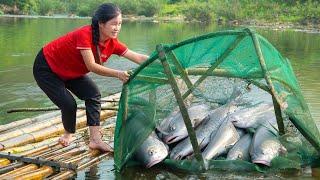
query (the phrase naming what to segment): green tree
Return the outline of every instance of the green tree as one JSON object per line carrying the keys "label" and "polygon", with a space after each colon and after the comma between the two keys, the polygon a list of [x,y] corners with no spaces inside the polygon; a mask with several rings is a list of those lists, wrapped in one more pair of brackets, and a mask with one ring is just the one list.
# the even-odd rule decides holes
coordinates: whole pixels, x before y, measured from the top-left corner
{"label": "green tree", "polygon": [[40,0],[39,7],[39,14],[42,15],[52,15],[53,13],[53,5],[52,1],[54,0]]}
{"label": "green tree", "polygon": [[161,7],[161,4],[156,0],[140,0],[138,6],[138,15],[143,15],[149,17],[151,17],[157,14],[159,11]]}

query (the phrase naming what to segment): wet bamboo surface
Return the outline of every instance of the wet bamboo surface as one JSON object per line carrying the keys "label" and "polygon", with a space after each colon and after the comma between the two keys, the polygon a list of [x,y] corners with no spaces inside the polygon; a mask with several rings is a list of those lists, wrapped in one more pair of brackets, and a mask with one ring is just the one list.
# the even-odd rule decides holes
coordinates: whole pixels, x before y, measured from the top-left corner
{"label": "wet bamboo surface", "polygon": [[[52,112],[15,122],[0,126],[0,152],[2,156],[0,158],[0,179],[66,179],[74,177],[78,171],[92,166],[96,164],[100,161],[114,155],[111,153],[102,153],[96,150],[92,150],[88,148],[89,138],[88,129],[86,126],[86,118],[84,109],[77,112],[77,131],[72,142],[69,146],[64,147],[58,143],[58,139],[64,131],[59,112]],[[108,143],[113,142],[116,110],[103,110],[100,117],[102,128],[103,140]],[[120,93],[103,98],[103,107],[116,107],[120,98]],[[31,159],[32,163],[25,161]]]}

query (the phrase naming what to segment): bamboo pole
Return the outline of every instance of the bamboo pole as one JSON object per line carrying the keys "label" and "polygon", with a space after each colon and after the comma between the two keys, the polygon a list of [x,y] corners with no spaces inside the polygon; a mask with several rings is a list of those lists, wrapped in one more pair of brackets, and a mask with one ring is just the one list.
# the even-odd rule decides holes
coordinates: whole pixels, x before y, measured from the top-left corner
{"label": "bamboo pole", "polygon": [[33,118],[28,118],[12,122],[4,125],[0,125],[0,133],[2,133],[10,130],[14,128],[17,128],[24,125],[34,123],[40,121],[44,119],[48,119],[53,118],[59,116],[59,113],[61,112],[50,112],[52,113],[42,114],[44,115],[39,115]]}
{"label": "bamboo pole", "polygon": [[38,168],[38,166],[34,164],[31,164],[24,166],[14,170],[1,175],[0,174],[0,179],[11,179],[11,175],[12,176],[16,174],[21,174],[25,172],[29,172]]}
{"label": "bamboo pole", "polygon": [[77,162],[77,164],[81,164],[82,163],[78,163],[78,162],[83,160],[89,157],[93,157],[98,155],[102,153],[98,150],[88,150],[90,151],[85,151],[85,152],[71,158],[67,159],[62,162],[64,162],[68,164],[69,163],[73,163]]}
{"label": "bamboo pole", "polygon": [[[42,114],[32,118],[28,118],[12,122],[4,125],[0,125],[0,133],[3,132],[9,131],[14,128],[16,129],[21,126],[23,126],[29,124],[36,123],[40,121],[42,121],[53,118],[57,118],[60,117],[60,111],[54,111],[56,112],[45,113],[47,114]],[[112,104],[115,105],[117,104],[120,98],[121,93],[116,93],[109,96],[105,97],[101,99],[102,105],[103,106],[107,106],[108,108],[109,104],[112,108]]]}
{"label": "bamboo pole", "polygon": [[50,120],[49,119],[48,123],[41,123],[35,124],[35,125],[30,127],[26,127],[12,131],[13,132],[8,132],[4,134],[2,134],[0,138],[0,142],[4,141],[8,139],[12,138],[25,134],[37,131],[47,127],[51,126],[55,123],[57,123],[61,122],[61,119],[57,118],[56,119]]}
{"label": "bamboo pole", "polygon": [[[36,143],[38,144],[38,148],[32,145],[28,145],[29,147],[29,149],[23,149],[26,150],[23,154],[26,155],[30,155],[30,154],[34,155],[35,153],[36,152],[41,152],[46,151],[46,147],[48,147],[48,145],[48,144],[44,146],[40,146],[43,144],[47,144],[43,142],[39,142],[41,143]],[[114,101],[118,99],[119,99],[119,97],[120,93],[117,93],[116,96],[111,96],[106,98],[102,98],[105,99],[107,101]],[[9,151],[7,152],[18,151],[20,148],[20,152],[23,150],[20,146],[19,149],[9,149]],[[104,112],[102,112],[101,115],[102,121],[103,121],[105,117],[104,116]],[[57,142],[52,143],[54,144],[49,145],[49,146],[53,146],[57,145]],[[48,117],[47,115],[43,115],[39,117]],[[38,118],[32,119],[38,121],[40,118],[36,117]],[[4,159],[3,162],[8,162],[8,160],[6,159]],[[58,114],[56,113],[47,113],[51,115],[54,114]],[[33,150],[29,151],[31,148],[35,148]],[[84,128],[80,130],[87,129],[88,128]],[[112,112],[112,114],[115,114],[115,112]],[[56,139],[58,138],[54,138],[52,139]],[[15,124],[14,122],[13,124]],[[22,122],[21,124],[23,124]],[[1,144],[0,146],[1,148]],[[110,116],[110,113],[109,114]]]}
{"label": "bamboo pole", "polygon": [[113,94],[105,97],[100,100],[104,101],[119,101],[121,94],[120,92]]}
{"label": "bamboo pole", "polygon": [[[78,170],[82,170],[93,165],[94,164],[102,160],[108,156],[109,155],[109,151],[108,153],[103,154],[97,157],[93,158],[87,162],[84,163],[78,166]],[[71,170],[63,172],[59,174],[58,174],[55,176],[49,179],[51,180],[55,180],[68,179],[73,177],[73,176],[77,173]]]}
{"label": "bamboo pole", "polygon": [[[8,165],[1,168],[0,171],[0,175],[1,175],[4,174],[14,170],[23,166],[24,166],[25,163],[21,162],[14,162],[16,163],[12,163]],[[4,178],[1,178],[1,176],[0,177],[0,179],[2,179]]]}
{"label": "bamboo pole", "polygon": [[186,84],[188,88],[192,88],[193,85],[190,79],[189,78],[187,73],[183,66],[182,66],[180,62],[177,58],[173,51],[170,51],[170,54],[168,54],[172,56],[172,61],[177,69],[180,75]]}
{"label": "bamboo pole", "polygon": [[1,156],[11,160],[25,162],[23,163],[28,163],[42,165],[46,165],[57,168],[65,168],[74,170],[78,167],[76,165],[72,164],[67,164],[63,162],[56,162],[47,160],[42,158],[34,157],[27,157],[19,155],[4,154],[0,154]]}
{"label": "bamboo pole", "polygon": [[50,180],[60,180],[73,179],[73,178],[76,174],[74,171],[70,170],[66,171],[64,171],[54,176],[47,178]]}
{"label": "bamboo pole", "polygon": [[[225,77],[236,78],[240,78],[244,79],[249,78],[246,75],[240,76],[236,74],[232,74],[226,70],[224,69],[215,68],[214,70],[210,71],[207,70],[210,68],[204,67],[198,67],[196,68],[187,68],[186,71],[188,75],[205,75],[210,76]],[[259,74],[254,74],[254,76],[260,78],[264,78],[263,75]]]}
{"label": "bamboo pole", "polygon": [[139,80],[144,81],[149,83],[164,84],[168,84],[168,80],[164,78],[151,77],[151,76],[138,75],[137,77],[136,75],[136,79]]}
{"label": "bamboo pole", "polygon": [[253,84],[261,89],[262,89],[267,92],[271,94],[271,92],[268,86],[265,85],[252,79],[245,79],[248,77],[245,77],[233,76],[226,71],[227,70],[217,69],[217,68],[210,72],[208,72],[208,69],[210,68],[206,68],[200,67],[202,68],[190,68],[186,69],[187,74],[190,75],[203,75],[207,74],[209,76],[227,77],[237,78],[241,78],[248,82]]}
{"label": "bamboo pole", "polygon": [[88,150],[88,147],[86,146],[79,146],[81,147],[77,147],[69,151],[65,152],[61,154],[59,154],[55,156],[50,158],[52,160],[56,161],[70,157],[80,154]]}
{"label": "bamboo pole", "polygon": [[249,29],[247,29],[247,30],[250,34],[259,60],[264,77],[271,92],[271,93],[273,100],[274,108],[278,126],[279,130],[279,134],[282,135],[285,133],[284,125],[282,116],[281,109],[285,109],[285,107],[281,100],[277,95],[276,91],[271,80],[269,71],[267,70],[267,66],[264,58],[262,52],[256,33],[253,32]]}
{"label": "bamboo pole", "polygon": [[[189,89],[195,88],[194,86],[193,88],[193,84],[189,78],[186,70],[182,65],[178,59],[173,51],[172,52],[171,50],[169,55],[173,56],[172,57],[172,62],[173,62],[181,77],[187,86],[188,90]],[[200,91],[194,92],[196,90],[194,89],[192,92],[192,94],[196,97],[201,95],[202,93]],[[204,97],[203,94],[202,97]]]}
{"label": "bamboo pole", "polygon": [[53,148],[44,152],[41,153],[36,156],[37,157],[45,158],[46,159],[50,160],[55,156],[60,153],[64,153],[66,151],[72,150],[73,148],[78,147],[78,144],[73,142],[73,143],[69,144],[71,145],[65,147],[61,145],[59,148]]}
{"label": "bamboo pole", "polygon": [[57,161],[61,161],[66,160],[71,157],[81,154],[87,151],[88,151],[88,147],[86,146],[80,146],[82,147],[77,147],[71,150],[58,155],[53,157],[50,157],[50,160]]}
{"label": "bamboo pole", "polygon": [[78,168],[78,170],[82,170],[88,167],[90,167],[90,165],[102,160],[111,154],[110,153],[110,152],[106,153],[105,153],[97,157],[96,157],[85,163],[80,165]]}
{"label": "bamboo pole", "polygon": [[[0,138],[0,142],[4,141],[11,138],[24,134],[34,132],[51,126],[57,124],[61,123],[61,118],[59,117],[54,117],[56,118],[49,119],[44,122],[39,122],[32,124],[29,125],[22,128],[17,129],[13,131],[10,131],[1,135]],[[82,110],[82,111],[77,112],[77,118],[79,118],[85,116],[85,111]]]}
{"label": "bamboo pole", "polygon": [[39,168],[39,169],[16,176],[13,177],[14,180],[18,180],[33,179],[43,179],[49,176],[54,173],[54,171],[52,167],[48,166],[43,166]]}
{"label": "bamboo pole", "polygon": [[267,87],[266,85],[251,79],[249,79],[245,80],[249,83],[252,83],[254,85],[267,92],[270,94],[271,94],[271,92],[269,88],[268,89],[268,85]]}
{"label": "bamboo pole", "polygon": [[[55,154],[60,153],[66,151],[75,147],[78,147],[80,143],[82,144],[85,142],[81,142],[81,138],[80,136],[76,136],[75,139],[72,140],[70,145],[65,147],[60,144],[56,146],[52,147],[50,147],[47,151],[36,154],[38,155],[33,155],[33,156],[45,158],[49,158],[50,156],[54,156]],[[58,141],[57,143],[59,143]]]}
{"label": "bamboo pole", "polygon": [[51,160],[57,156],[55,155],[62,154],[71,150],[75,148],[77,148],[85,145],[85,143],[83,142],[80,142],[76,143],[72,143],[68,146],[64,147],[53,152],[47,153],[49,154],[41,155],[42,158],[45,158]]}
{"label": "bamboo pole", "polygon": [[206,168],[203,158],[201,154],[200,148],[199,148],[195,132],[192,126],[188,112],[183,101],[183,97],[182,97],[178,87],[171,69],[167,61],[167,60],[164,49],[162,45],[157,45],[156,49],[159,55],[159,59],[161,60],[165,73],[167,76],[176,99],[185,124],[190,138],[191,143],[195,153],[195,156],[198,161],[205,170]]}
{"label": "bamboo pole", "polygon": [[34,150],[42,147],[43,146],[50,146],[52,144],[57,142],[58,138],[59,137],[56,137],[52,138],[45,140],[41,142],[29,144],[22,146],[10,148],[6,149],[0,152],[9,152],[15,154],[23,153],[29,151],[34,151]]}
{"label": "bamboo pole", "polygon": [[[45,151],[48,146],[53,146],[57,145],[57,142],[52,143],[54,144],[48,145],[49,144],[42,146],[40,146],[47,143],[41,142],[42,143],[37,143],[38,145],[37,149],[34,145],[29,145],[29,149],[24,149],[24,150],[28,150],[22,154],[27,155],[32,154],[32,155],[36,152],[37,152],[41,151],[39,152]],[[105,100],[110,101],[115,101],[115,97],[116,99],[119,95],[119,93],[118,92],[117,96],[111,97],[111,98],[109,97]],[[19,148],[19,149],[10,149],[9,150],[8,152],[17,151],[19,151],[19,150],[20,149],[20,151],[20,153],[23,149],[21,148],[23,147],[19,147]],[[105,118],[104,115],[103,111],[101,114],[102,121],[103,120],[105,120],[102,118]],[[7,159],[3,159],[3,162],[11,162]],[[32,148],[35,148],[30,151],[27,151],[30,150]],[[43,117],[49,117],[47,116],[40,116]],[[115,114],[115,112],[111,113],[114,114]],[[52,114],[54,113],[50,113],[48,114]],[[58,138],[54,138],[52,139],[56,139]],[[22,165],[18,165],[16,166],[20,166]],[[39,119],[40,118],[36,119],[39,120]],[[14,122],[13,124],[15,124]],[[21,124],[23,124],[22,122]],[[83,129],[85,129],[84,127]],[[72,153],[74,153],[73,151]],[[8,168],[10,168],[9,166]],[[11,125],[12,127],[12,124]]]}
{"label": "bamboo pole", "polygon": [[[36,157],[36,156],[45,152],[51,149],[52,147],[59,146],[59,144],[58,140],[57,142],[53,143],[55,144],[50,145],[46,145],[36,149],[30,150],[19,154],[27,156],[32,156]],[[63,146],[61,145],[60,145],[61,148]]]}
{"label": "bamboo pole", "polygon": [[23,153],[19,153],[22,155],[29,156],[36,156],[45,152],[51,149],[55,148],[59,148],[63,147],[63,146],[59,144],[58,139],[59,138],[54,138],[56,139],[57,139],[57,140],[49,144],[44,145],[37,148],[22,152]]}
{"label": "bamboo pole", "polygon": [[58,142],[57,141],[58,145],[51,147],[48,148],[40,151],[38,151],[35,153],[34,153],[31,155],[32,157],[43,158],[47,155],[49,154],[53,154],[54,152],[63,148],[65,147],[62,145]]}
{"label": "bamboo pole", "polygon": [[75,163],[81,160],[82,159],[83,159],[88,157],[92,154],[88,151],[85,152],[80,154],[68,159],[64,160],[63,161],[63,162],[68,163]]}
{"label": "bamboo pole", "polygon": [[11,163],[11,161],[5,158],[0,158],[0,168],[4,167],[5,166],[6,166]]}
{"label": "bamboo pole", "polygon": [[[64,132],[63,124],[59,122],[59,124],[43,129],[40,131],[38,131],[26,134],[21,135],[17,137],[11,138],[7,140],[0,142],[0,150],[1,150],[12,147],[19,146],[44,140],[44,139],[60,135]],[[101,111],[100,120],[103,121],[107,118],[115,115],[116,113],[115,111],[103,110],[105,111]],[[77,129],[87,126],[86,125],[86,118],[85,116],[78,119],[77,120],[77,125],[76,123]]]}
{"label": "bamboo pole", "polygon": [[184,99],[197,87],[198,87],[200,83],[206,79],[208,75],[206,74],[212,72],[216,67],[222,63],[225,58],[229,55],[232,50],[236,48],[239,43],[240,43],[245,36],[241,35],[236,38],[236,39],[224,52],[221,56],[219,56],[215,63],[208,69],[206,73],[199,78],[193,85],[192,87],[188,89],[188,91],[183,94],[182,97]]}

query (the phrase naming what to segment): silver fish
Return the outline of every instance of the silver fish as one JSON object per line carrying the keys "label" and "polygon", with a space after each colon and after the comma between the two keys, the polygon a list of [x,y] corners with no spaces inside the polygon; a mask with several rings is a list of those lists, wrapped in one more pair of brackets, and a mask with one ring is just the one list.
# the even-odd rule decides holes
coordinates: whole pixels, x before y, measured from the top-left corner
{"label": "silver fish", "polygon": [[227,160],[240,160],[249,161],[250,159],[249,149],[252,141],[252,135],[249,133],[240,138],[240,139],[229,151],[227,155]]}
{"label": "silver fish", "polygon": [[166,158],[168,154],[168,147],[159,139],[158,138],[154,132],[152,132],[139,148],[135,151],[135,158],[148,168],[149,168],[160,162]]}
{"label": "silver fish", "polygon": [[205,149],[202,154],[203,158],[207,160],[213,159],[226,152],[240,139],[240,137],[236,129],[233,124],[229,121],[224,121],[214,135],[211,135],[209,143]]}
{"label": "silver fish", "polygon": [[[181,111],[175,111],[170,115],[169,114],[168,118],[165,118],[157,128],[157,129],[161,134],[162,132],[162,137],[163,141],[167,144],[170,144],[178,141],[188,136],[187,128],[186,127],[182,116],[180,112]],[[193,127],[197,127],[205,118],[209,113],[210,109],[209,105],[203,104],[197,104],[191,106],[187,109]]]}
{"label": "silver fish", "polygon": [[252,105],[254,106],[245,107],[238,111],[229,115],[227,118],[230,121],[237,127],[240,128],[256,128],[260,126],[262,124],[264,124],[268,121],[273,124],[276,123],[276,118],[273,106],[273,104],[265,103],[260,103],[262,104]]}
{"label": "silver fish", "polygon": [[[216,109],[211,111],[204,122],[196,128],[196,136],[200,149],[204,147],[209,143],[210,137],[211,134],[216,132],[216,131],[225,119],[228,114],[229,113],[234,112],[238,107],[232,103],[228,103]],[[188,137],[176,145],[172,150],[170,154],[170,158],[173,159],[181,159],[192,153],[193,153],[193,148],[190,141],[190,138]]]}
{"label": "silver fish", "polygon": [[[243,94],[242,95],[242,101],[249,102],[250,104],[267,103],[272,104],[273,102],[271,94],[267,92],[252,84],[251,83],[248,87],[247,92]],[[267,84],[265,80],[263,80],[259,82],[265,85],[267,85]]]}
{"label": "silver fish", "polygon": [[282,146],[277,136],[278,133],[274,128],[267,124],[266,126],[263,125],[258,128],[253,137],[252,144],[250,148],[250,154],[252,162],[262,164],[270,167],[272,159],[276,157],[281,153],[285,153],[286,149]]}

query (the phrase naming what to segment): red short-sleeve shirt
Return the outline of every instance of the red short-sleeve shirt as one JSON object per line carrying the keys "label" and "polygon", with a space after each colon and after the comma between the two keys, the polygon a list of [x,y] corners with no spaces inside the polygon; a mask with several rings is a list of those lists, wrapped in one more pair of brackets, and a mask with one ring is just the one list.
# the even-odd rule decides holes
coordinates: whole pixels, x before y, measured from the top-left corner
{"label": "red short-sleeve shirt", "polygon": [[[89,72],[85,64],[80,51],[82,49],[91,49],[95,55],[97,52],[96,48],[92,41],[92,29],[90,25],[87,25],[74,30],[59,38],[47,44],[43,48],[44,55],[52,71],[64,80],[68,80],[80,77],[84,75]],[[102,62],[106,62],[109,57],[114,54],[121,56],[127,51],[127,47],[117,39],[110,38],[104,42],[104,44],[99,43],[100,57]]]}

